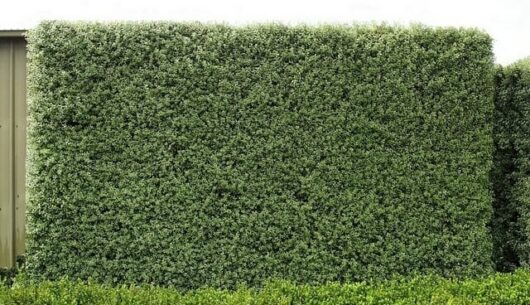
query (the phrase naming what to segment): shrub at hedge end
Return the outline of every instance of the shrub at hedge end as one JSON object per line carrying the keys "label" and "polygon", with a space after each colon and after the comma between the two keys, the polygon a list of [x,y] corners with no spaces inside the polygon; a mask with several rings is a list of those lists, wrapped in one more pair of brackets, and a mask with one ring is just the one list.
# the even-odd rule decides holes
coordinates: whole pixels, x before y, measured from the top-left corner
{"label": "shrub at hedge end", "polygon": [[492,214],[489,176],[492,160],[493,65],[490,36],[473,29],[372,26],[306,26],[258,25],[241,27],[171,23],[81,23],[45,22],[29,33],[29,234],[27,265],[29,277],[55,279],[61,276],[111,282],[148,282],[188,289],[204,286],[234,287],[239,283],[256,286],[273,277],[304,283],[315,283],[388,278],[394,274],[435,273],[447,276],[481,275],[492,271],[492,245],[487,226]]}
{"label": "shrub at hedge end", "polygon": [[518,266],[529,266],[530,262],[530,58],[503,68],[499,68],[496,77],[494,143],[494,169],[493,173],[494,199],[494,241],[497,263],[501,270],[512,270]]}

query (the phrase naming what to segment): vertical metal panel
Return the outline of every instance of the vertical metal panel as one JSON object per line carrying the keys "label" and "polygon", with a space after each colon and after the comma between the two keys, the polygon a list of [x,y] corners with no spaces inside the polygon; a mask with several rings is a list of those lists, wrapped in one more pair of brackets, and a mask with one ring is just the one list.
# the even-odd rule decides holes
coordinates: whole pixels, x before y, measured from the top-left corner
{"label": "vertical metal panel", "polygon": [[26,149],[26,43],[22,37],[0,37],[0,267],[11,267],[15,264],[16,256],[24,253],[25,247],[25,171]]}
{"label": "vertical metal panel", "polygon": [[14,74],[13,78],[14,106],[14,123],[15,127],[14,132],[14,197],[15,219],[15,227],[14,231],[15,235],[15,256],[25,253],[25,214],[26,210],[25,199],[25,183],[26,169],[25,165],[26,157],[26,42],[22,39],[16,39],[14,42]]}
{"label": "vertical metal panel", "polygon": [[13,195],[14,186],[13,179],[14,172],[13,159],[14,148],[13,125],[13,115],[14,111],[13,102],[13,73],[14,69],[13,62],[14,52],[13,47],[13,43],[11,39],[4,39],[0,41],[0,210],[0,267],[11,267],[14,263],[14,218]]}

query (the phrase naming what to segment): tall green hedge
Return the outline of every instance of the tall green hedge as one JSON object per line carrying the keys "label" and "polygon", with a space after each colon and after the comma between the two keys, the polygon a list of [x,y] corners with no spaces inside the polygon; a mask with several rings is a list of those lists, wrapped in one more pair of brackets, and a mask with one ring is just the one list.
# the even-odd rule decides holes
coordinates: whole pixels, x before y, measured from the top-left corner
{"label": "tall green hedge", "polygon": [[493,183],[494,187],[494,243],[496,251],[497,263],[501,270],[512,270],[518,266],[530,267],[530,58],[518,62],[507,67],[498,69],[496,80],[496,103],[494,137],[495,148],[494,157]]}
{"label": "tall green hedge", "polygon": [[309,26],[257,25],[241,27],[172,23],[81,23],[45,22],[29,33],[30,149],[29,180],[29,237],[26,264],[30,277],[54,279],[64,275],[114,282],[149,282],[188,289],[202,286],[233,287],[240,283],[255,286],[272,277],[307,283],[363,280],[412,273],[434,273],[450,276],[481,275],[492,270],[492,242],[487,227],[492,212],[489,179],[492,148],[493,68],[490,36],[473,29],[372,26]]}

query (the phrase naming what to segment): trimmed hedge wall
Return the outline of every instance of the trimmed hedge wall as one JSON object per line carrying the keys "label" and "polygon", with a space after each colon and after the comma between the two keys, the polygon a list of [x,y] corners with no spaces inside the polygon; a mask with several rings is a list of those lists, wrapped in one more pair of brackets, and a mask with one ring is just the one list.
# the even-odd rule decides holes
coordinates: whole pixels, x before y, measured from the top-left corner
{"label": "trimmed hedge wall", "polygon": [[498,268],[502,270],[512,270],[516,267],[521,265],[526,267],[530,266],[530,58],[504,68],[498,68],[496,79],[496,103],[494,137],[495,146],[493,179],[494,191],[494,242]]}
{"label": "trimmed hedge wall", "polygon": [[171,23],[117,23],[113,24],[45,22],[29,33],[30,150],[27,270],[31,278],[55,279],[63,275],[114,282],[149,282],[187,289],[203,286],[233,287],[240,283],[259,285],[271,277],[306,283],[387,278],[394,274],[435,273],[450,276],[480,275],[492,271],[492,244],[487,225],[492,215],[489,176],[492,160],[493,65],[490,36],[476,30],[413,27],[363,26],[302,26],[262,25],[242,27]]}
{"label": "trimmed hedge wall", "polygon": [[386,305],[405,304],[428,305],[466,304],[473,305],[481,304],[496,305],[526,305],[530,303],[530,271],[518,271],[513,274],[496,274],[483,279],[469,279],[457,281],[434,277],[421,277],[409,279],[396,279],[375,284],[359,283],[342,284],[338,283],[330,283],[316,286],[295,284],[284,281],[269,282],[261,289],[239,287],[234,291],[211,289],[204,289],[182,293],[174,290],[144,285],[140,287],[121,285],[117,287],[77,281],[62,280],[55,282],[47,281],[32,285],[23,281],[18,283],[11,289],[0,286],[0,305],[51,305],[74,304],[101,305],[158,305],[193,304],[208,305],[318,305],[326,304],[341,305]]}

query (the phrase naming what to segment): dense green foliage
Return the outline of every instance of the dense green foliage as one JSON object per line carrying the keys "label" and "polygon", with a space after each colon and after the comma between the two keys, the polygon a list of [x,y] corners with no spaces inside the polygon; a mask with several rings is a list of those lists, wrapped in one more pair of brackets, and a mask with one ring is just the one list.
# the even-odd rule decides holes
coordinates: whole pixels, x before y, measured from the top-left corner
{"label": "dense green foliage", "polygon": [[1,267],[0,270],[0,285],[11,285],[13,282],[14,277],[17,275],[17,269],[15,268],[11,268]]}
{"label": "dense green foliage", "polygon": [[490,174],[492,149],[493,69],[490,37],[477,30],[378,26],[300,26],[264,25],[243,27],[169,23],[123,23],[109,24],[45,22],[29,34],[29,188],[28,275],[33,278],[57,279],[62,276],[112,282],[148,282],[188,289],[204,286],[234,287],[239,283],[259,285],[271,277],[307,283],[388,278],[394,274],[435,273],[447,276],[481,275],[492,271],[492,244],[487,225],[491,216]]}
{"label": "dense green foliage", "polygon": [[16,263],[14,267],[10,268],[0,268],[0,284],[3,284],[9,286],[13,283],[14,279],[18,274],[23,267],[25,259],[25,257],[23,256],[18,256],[16,260]]}
{"label": "dense green foliage", "polygon": [[530,262],[530,59],[526,59],[504,68],[499,68],[496,77],[496,103],[494,134],[494,163],[492,179],[494,188],[494,209],[493,228],[495,249],[498,267],[502,270],[511,270],[520,265],[529,266]]}
{"label": "dense green foliage", "polygon": [[348,304],[364,305],[425,304],[449,304],[454,305],[463,304],[484,305],[507,304],[513,305],[530,303],[530,271],[519,271],[513,274],[499,274],[482,279],[454,281],[436,277],[422,277],[410,279],[398,279],[370,285],[365,283],[346,284],[332,283],[314,286],[308,285],[298,285],[284,281],[267,283],[262,289],[240,287],[234,291],[206,289],[181,293],[175,290],[150,286],[123,286],[114,287],[98,284],[64,280],[53,282],[46,281],[33,285],[26,283],[18,283],[12,288],[0,287],[0,305],[57,305],[61,304],[120,305],[160,305],[164,304],[171,305],[185,304],[190,305],[224,305],[292,305],[331,304],[335,305]]}

